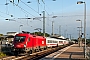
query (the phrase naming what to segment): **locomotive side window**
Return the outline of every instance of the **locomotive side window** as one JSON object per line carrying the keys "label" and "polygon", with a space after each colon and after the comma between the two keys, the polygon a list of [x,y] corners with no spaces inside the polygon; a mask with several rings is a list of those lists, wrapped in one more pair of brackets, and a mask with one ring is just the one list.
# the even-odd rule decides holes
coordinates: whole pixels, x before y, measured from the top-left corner
{"label": "locomotive side window", "polygon": [[30,36],[28,39],[28,43],[30,40]]}
{"label": "locomotive side window", "polygon": [[14,42],[24,42],[25,40],[25,36],[16,36],[14,40],[16,41]]}

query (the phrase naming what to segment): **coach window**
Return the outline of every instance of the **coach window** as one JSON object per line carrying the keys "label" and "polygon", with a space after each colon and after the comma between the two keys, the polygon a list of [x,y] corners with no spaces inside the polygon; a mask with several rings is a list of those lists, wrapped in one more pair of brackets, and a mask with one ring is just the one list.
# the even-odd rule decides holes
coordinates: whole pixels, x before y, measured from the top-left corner
{"label": "coach window", "polygon": [[47,42],[49,43],[49,39]]}
{"label": "coach window", "polygon": [[50,42],[51,43],[53,43],[52,39]]}
{"label": "coach window", "polygon": [[63,43],[63,41],[59,41],[59,43]]}
{"label": "coach window", "polygon": [[55,43],[55,41],[52,42]]}
{"label": "coach window", "polygon": [[52,40],[48,40],[48,43],[52,43]]}
{"label": "coach window", "polygon": [[53,41],[53,43],[56,43],[56,41]]}
{"label": "coach window", "polygon": [[57,41],[54,42],[57,43]]}
{"label": "coach window", "polygon": [[57,43],[57,41],[54,42]]}
{"label": "coach window", "polygon": [[63,42],[66,43],[66,41]]}
{"label": "coach window", "polygon": [[50,43],[50,40],[48,40],[48,43]]}

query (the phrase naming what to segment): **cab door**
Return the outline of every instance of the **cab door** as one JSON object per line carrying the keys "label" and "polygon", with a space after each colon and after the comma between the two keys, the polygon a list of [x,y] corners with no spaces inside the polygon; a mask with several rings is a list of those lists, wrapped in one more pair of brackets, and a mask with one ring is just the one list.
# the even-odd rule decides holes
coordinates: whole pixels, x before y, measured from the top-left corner
{"label": "cab door", "polygon": [[32,38],[28,37],[26,43],[27,47],[31,47],[31,39]]}

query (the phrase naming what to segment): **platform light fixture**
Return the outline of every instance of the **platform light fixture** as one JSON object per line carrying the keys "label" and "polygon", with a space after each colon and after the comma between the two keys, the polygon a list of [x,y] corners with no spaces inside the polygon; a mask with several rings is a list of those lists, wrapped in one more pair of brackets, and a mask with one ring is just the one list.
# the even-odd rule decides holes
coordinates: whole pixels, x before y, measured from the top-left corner
{"label": "platform light fixture", "polygon": [[85,43],[84,46],[85,44],[84,49],[85,52],[84,56],[86,59],[86,3],[82,1],[78,1],[77,4],[84,4],[84,37]]}

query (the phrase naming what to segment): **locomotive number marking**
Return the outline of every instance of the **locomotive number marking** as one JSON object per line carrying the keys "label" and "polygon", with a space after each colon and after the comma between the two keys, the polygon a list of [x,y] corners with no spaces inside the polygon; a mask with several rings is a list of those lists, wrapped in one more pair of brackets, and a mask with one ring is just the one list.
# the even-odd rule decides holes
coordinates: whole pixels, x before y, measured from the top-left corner
{"label": "locomotive number marking", "polygon": [[42,44],[44,44],[44,41],[42,41]]}

